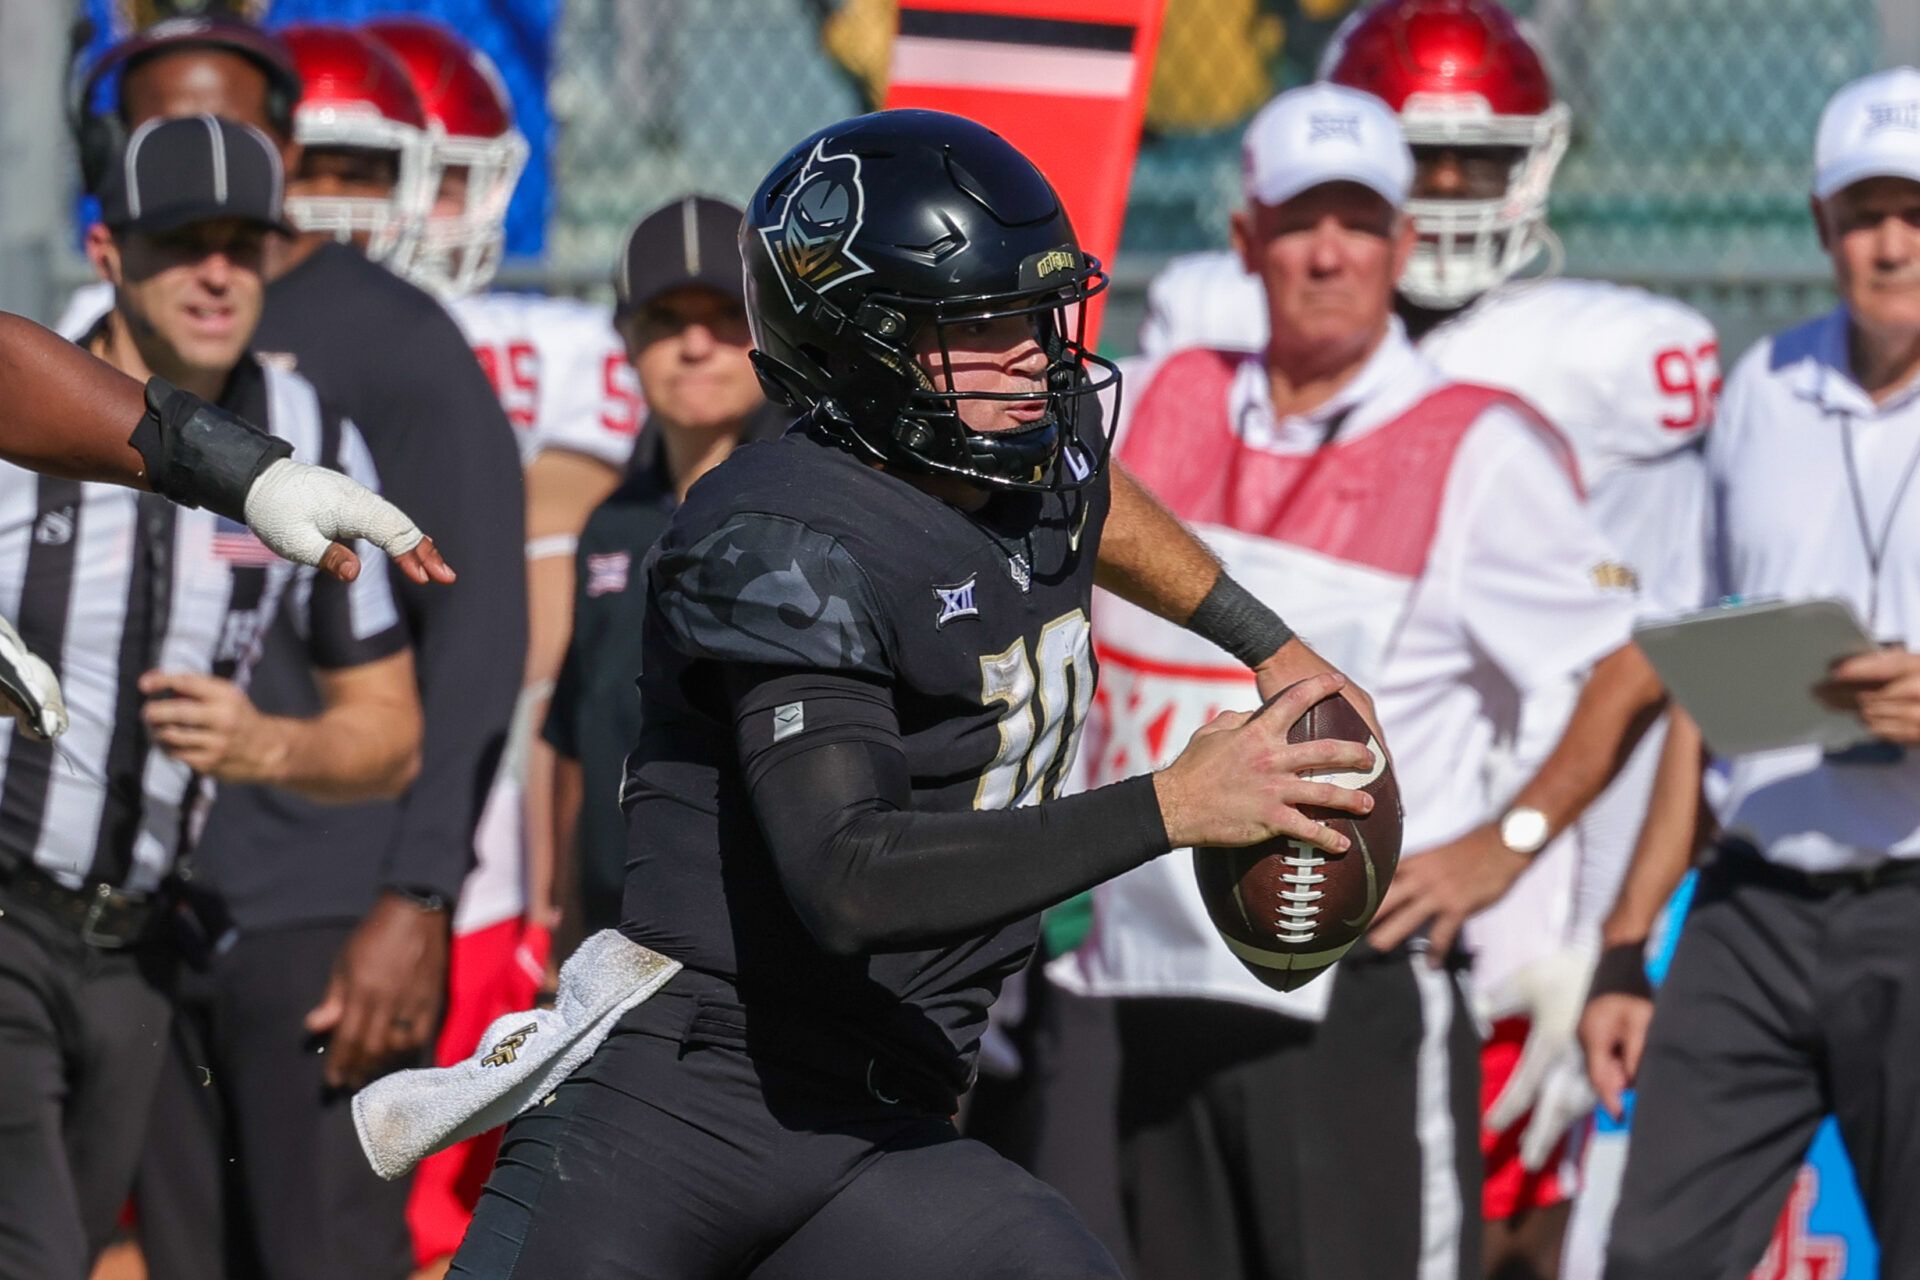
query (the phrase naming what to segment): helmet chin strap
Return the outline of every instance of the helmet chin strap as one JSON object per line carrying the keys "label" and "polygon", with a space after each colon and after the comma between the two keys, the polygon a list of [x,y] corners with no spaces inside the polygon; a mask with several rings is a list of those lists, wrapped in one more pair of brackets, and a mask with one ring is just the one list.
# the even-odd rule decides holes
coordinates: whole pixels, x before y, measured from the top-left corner
{"label": "helmet chin strap", "polygon": [[966,431],[969,455],[992,464],[981,469],[1016,479],[1023,478],[1037,482],[1058,457],[1060,446],[1059,426],[1051,413],[1027,427],[999,432]]}
{"label": "helmet chin strap", "polygon": [[[1037,423],[1013,430],[983,433],[967,426],[957,404],[951,404],[941,416],[949,416],[960,431],[967,465],[991,477],[1033,482],[1057,459],[1060,446],[1060,427],[1051,411]],[[915,412],[916,406],[911,399],[900,411],[894,438],[912,454],[931,455],[942,433],[928,415]],[[941,395],[920,362],[881,354],[888,366],[911,377],[917,390]]]}

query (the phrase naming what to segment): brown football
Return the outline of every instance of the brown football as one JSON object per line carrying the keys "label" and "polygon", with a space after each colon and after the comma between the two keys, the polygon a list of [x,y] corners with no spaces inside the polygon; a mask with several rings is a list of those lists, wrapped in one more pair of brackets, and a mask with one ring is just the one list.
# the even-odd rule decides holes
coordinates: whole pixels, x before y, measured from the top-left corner
{"label": "brown football", "polygon": [[1344,854],[1330,854],[1296,840],[1280,838],[1240,849],[1196,848],[1192,853],[1199,888],[1211,918],[1227,945],[1255,977],[1276,990],[1293,990],[1305,984],[1346,953],[1368,929],[1396,869],[1402,843],[1402,809],[1397,784],[1387,757],[1359,712],[1337,693],[1310,707],[1288,731],[1290,743],[1336,737],[1369,744],[1376,760],[1369,774],[1325,773],[1314,778],[1370,793],[1376,805],[1365,817],[1311,807],[1302,811],[1342,831],[1353,842]]}

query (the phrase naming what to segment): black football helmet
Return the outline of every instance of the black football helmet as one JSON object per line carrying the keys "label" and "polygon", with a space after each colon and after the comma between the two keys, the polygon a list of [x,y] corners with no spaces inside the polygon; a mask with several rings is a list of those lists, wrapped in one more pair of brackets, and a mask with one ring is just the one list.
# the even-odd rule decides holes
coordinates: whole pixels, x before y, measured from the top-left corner
{"label": "black football helmet", "polygon": [[[1118,388],[1119,370],[1084,347],[1085,303],[1108,284],[1100,263],[1083,253],[1057,193],[1032,163],[998,134],[959,116],[925,110],[893,110],[849,119],[809,136],[779,161],[754,194],[740,233],[755,366],[769,396],[813,415],[849,447],[877,461],[999,488],[1065,490],[1089,484],[1105,465],[1105,449],[1093,446],[1097,392]],[[914,356],[917,349],[937,354],[950,376],[949,326],[1016,315],[1028,315],[1047,358],[1045,415],[1030,426],[999,432],[970,431],[960,419],[961,400],[1033,401],[1036,394],[939,391]]]}

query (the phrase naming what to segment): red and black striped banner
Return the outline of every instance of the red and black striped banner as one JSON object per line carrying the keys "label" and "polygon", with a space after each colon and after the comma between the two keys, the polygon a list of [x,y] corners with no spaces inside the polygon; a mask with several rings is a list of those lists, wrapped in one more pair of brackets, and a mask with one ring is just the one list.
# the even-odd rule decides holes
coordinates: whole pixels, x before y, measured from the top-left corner
{"label": "red and black striped banner", "polygon": [[[1117,248],[1165,0],[902,0],[886,106],[937,109],[967,116],[1001,133],[1035,161],[1062,195],[1084,249],[1109,264]],[[1090,332],[1098,335],[1098,307],[1088,319]]]}

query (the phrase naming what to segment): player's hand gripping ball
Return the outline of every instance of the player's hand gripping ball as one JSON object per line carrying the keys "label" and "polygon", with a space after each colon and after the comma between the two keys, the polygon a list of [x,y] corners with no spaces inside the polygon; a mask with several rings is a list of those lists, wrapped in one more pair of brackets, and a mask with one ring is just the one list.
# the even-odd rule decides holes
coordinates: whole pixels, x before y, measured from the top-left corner
{"label": "player's hand gripping ball", "polygon": [[1284,836],[1244,848],[1195,848],[1192,856],[1202,899],[1223,940],[1254,976],[1272,988],[1288,992],[1306,984],[1347,952],[1366,932],[1388,888],[1400,855],[1403,826],[1399,791],[1387,754],[1357,710],[1338,693],[1310,707],[1288,731],[1289,743],[1336,737],[1368,744],[1376,761],[1368,773],[1316,773],[1314,779],[1369,793],[1376,804],[1366,816],[1309,807],[1301,811],[1347,835],[1352,844],[1344,854],[1332,854]]}

